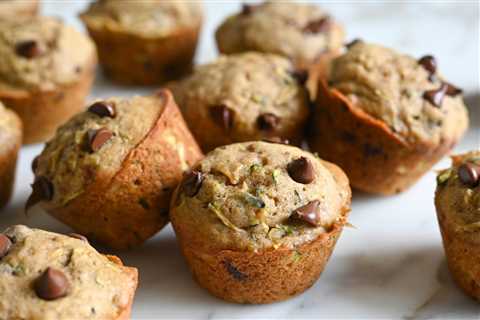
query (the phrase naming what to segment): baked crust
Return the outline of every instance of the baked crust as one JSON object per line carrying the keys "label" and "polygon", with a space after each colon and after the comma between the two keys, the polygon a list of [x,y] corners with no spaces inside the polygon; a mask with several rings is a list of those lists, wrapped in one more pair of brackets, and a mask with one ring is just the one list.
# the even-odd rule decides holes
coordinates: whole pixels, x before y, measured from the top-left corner
{"label": "baked crust", "polygon": [[[354,105],[341,93],[337,90],[328,88],[323,79],[318,82],[318,87],[313,120],[308,140],[312,150],[319,153],[321,158],[336,163],[347,173],[352,186],[366,192],[388,195],[398,193],[410,187],[438,161],[453,148],[466,130],[467,124],[463,118],[442,135],[440,143],[436,144],[426,142],[408,143],[394,132],[383,122],[369,115]],[[449,119],[453,124],[456,119]]]}
{"label": "baked crust", "polygon": [[[42,202],[42,206],[52,215],[77,231],[110,247],[118,249],[124,249],[138,246],[165,226],[168,222],[168,209],[170,197],[173,189],[181,179],[184,171],[201,159],[202,154],[186,125],[169,91],[163,89],[160,93],[163,97],[164,108],[153,126],[141,142],[128,153],[121,166],[112,179],[98,177],[92,184],[88,185],[83,193],[62,207],[53,207],[47,202]],[[143,202],[156,205],[142,206],[139,202],[141,198]]]}
{"label": "baked crust", "polygon": [[108,259],[118,265],[123,267],[124,271],[130,279],[129,283],[130,285],[129,296],[128,303],[124,309],[119,313],[117,317],[111,320],[130,320],[131,311],[134,300],[135,292],[137,288],[138,284],[138,269],[131,267],[126,267],[123,263],[119,257],[112,255],[105,255]]}

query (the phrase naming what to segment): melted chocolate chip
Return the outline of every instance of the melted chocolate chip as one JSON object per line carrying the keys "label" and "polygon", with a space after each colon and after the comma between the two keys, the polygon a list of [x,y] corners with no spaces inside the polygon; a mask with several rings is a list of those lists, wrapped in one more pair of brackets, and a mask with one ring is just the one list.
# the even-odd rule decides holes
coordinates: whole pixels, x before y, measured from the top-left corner
{"label": "melted chocolate chip", "polygon": [[311,21],[304,26],[303,31],[305,33],[313,34],[325,32],[329,30],[331,28],[332,24],[330,17],[326,16],[328,17],[323,17],[316,20]]}
{"label": "melted chocolate chip", "polygon": [[49,201],[53,199],[54,192],[54,188],[52,183],[45,177],[39,175],[31,186],[32,188],[32,192],[27,201],[25,208],[27,210],[38,203],[42,201]]}
{"label": "melted chocolate chip", "polygon": [[296,182],[304,184],[308,184],[312,182],[315,178],[315,174],[313,166],[309,160],[304,157],[301,157],[295,160],[294,160],[288,164],[287,169],[289,176]]}
{"label": "melted chocolate chip", "polygon": [[42,275],[35,280],[34,287],[35,292],[38,297],[45,300],[55,300],[62,297],[66,296],[68,292],[69,286],[68,280],[62,271],[49,267],[45,271]]}
{"label": "melted chocolate chip", "polygon": [[358,39],[353,39],[353,40],[345,44],[346,48],[349,49],[358,43],[364,42],[363,41],[363,40],[356,38]]}
{"label": "melted chocolate chip", "polygon": [[11,247],[12,243],[10,239],[5,235],[4,234],[0,234],[0,259],[7,255]]}
{"label": "melted chocolate chip", "polygon": [[248,279],[248,276],[237,269],[231,262],[226,260],[226,261],[223,262],[226,269],[229,274],[236,280],[240,281],[244,281]]}
{"label": "melted chocolate chip", "polygon": [[446,94],[449,96],[456,96],[462,93],[463,91],[463,90],[449,83],[444,82],[444,83],[447,87],[446,90]]}
{"label": "melted chocolate chip", "polygon": [[422,57],[418,60],[418,62],[429,74],[430,80],[432,79],[431,77],[436,73],[437,65],[436,59],[431,55],[427,55]]}
{"label": "melted chocolate chip", "polygon": [[218,106],[214,106],[209,108],[209,111],[210,115],[216,124],[217,124],[227,131],[231,129],[233,126],[234,115],[233,111],[226,106],[224,105],[220,105]]}
{"label": "melted chocolate chip", "polygon": [[274,131],[278,125],[280,121],[280,119],[275,115],[271,113],[265,113],[260,115],[259,115],[257,119],[257,126],[258,126],[260,130],[267,131]]}
{"label": "melted chocolate chip", "polygon": [[25,58],[31,59],[36,57],[40,55],[41,51],[39,47],[37,42],[34,40],[28,40],[26,41],[20,42],[16,44],[15,49],[16,54]]}
{"label": "melted chocolate chip", "polygon": [[88,239],[84,236],[80,234],[76,233],[69,233],[68,236],[76,239],[84,241],[88,243]]}
{"label": "melted chocolate chip", "polygon": [[98,101],[93,104],[88,108],[88,112],[92,113],[100,117],[107,117],[114,118],[116,115],[116,111],[114,103],[105,101]]}
{"label": "melted chocolate chip", "polygon": [[304,85],[308,79],[309,76],[308,71],[308,70],[303,69],[299,69],[292,72],[291,73],[292,76],[300,85]]}
{"label": "melted chocolate chip", "polygon": [[97,130],[95,129],[91,129],[87,131],[87,136],[88,148],[89,152],[96,152],[101,149],[104,144],[109,140],[110,140],[113,135],[113,133],[109,130],[105,128],[102,128]]}
{"label": "melted chocolate chip", "polygon": [[253,12],[257,6],[258,5],[242,4],[242,9],[241,14],[245,16],[247,16],[253,13]]}
{"label": "melted chocolate chip", "polygon": [[275,143],[287,145],[291,144],[290,143],[288,139],[286,139],[276,136],[272,137],[270,137],[263,139],[264,142]]}
{"label": "melted chocolate chip", "polygon": [[436,107],[440,108],[442,104],[445,95],[447,91],[448,86],[446,84],[442,84],[438,89],[429,90],[424,92],[423,97],[426,100]]}
{"label": "melted chocolate chip", "polygon": [[316,200],[314,200],[303,206],[296,209],[294,212],[295,217],[304,221],[314,226],[318,226],[321,222],[321,218],[320,201]]}
{"label": "melted chocolate chip", "polygon": [[192,197],[196,195],[199,191],[201,187],[204,178],[202,173],[197,171],[192,171],[188,172],[185,176],[182,183],[182,187],[181,187],[183,191],[187,196]]}
{"label": "melted chocolate chip", "polygon": [[463,163],[458,169],[458,175],[461,182],[465,185],[469,187],[473,188],[479,185],[480,177],[480,166],[476,165],[472,163]]}

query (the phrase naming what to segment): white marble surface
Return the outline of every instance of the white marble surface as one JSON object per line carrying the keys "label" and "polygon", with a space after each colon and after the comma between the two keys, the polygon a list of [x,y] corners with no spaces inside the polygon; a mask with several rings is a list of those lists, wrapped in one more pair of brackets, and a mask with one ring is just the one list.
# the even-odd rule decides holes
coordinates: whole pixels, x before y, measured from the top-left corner
{"label": "white marble surface", "polygon": [[[307,292],[286,302],[262,306],[250,306],[229,304],[212,297],[194,283],[179,252],[172,230],[168,227],[136,251],[118,253],[127,264],[139,267],[140,283],[132,315],[134,319],[269,319],[274,318],[311,319],[315,318],[342,319],[390,318],[397,319],[480,319],[480,306],[465,296],[455,287],[447,270],[432,199],[435,185],[433,170],[410,190],[398,196],[384,198],[355,193],[351,221],[357,228],[345,230],[325,271],[318,282]],[[405,2],[342,1],[338,2],[322,2],[323,6],[345,24],[350,39],[357,37],[385,44],[417,56],[432,52],[438,58],[442,73],[453,83],[466,89],[466,99],[470,109],[472,121],[470,131],[455,151],[458,152],[480,147],[479,20],[479,5],[477,1],[450,2],[440,1],[427,3]],[[17,171],[17,181],[13,201],[0,215],[0,229],[16,222],[61,232],[69,230],[37,209],[30,217],[23,216],[23,208],[32,178],[30,163],[33,157],[40,152],[41,146],[23,147]],[[198,55],[198,62],[207,62],[217,56],[211,33],[225,15],[236,10],[240,4],[236,1],[208,1],[206,5],[208,17]],[[87,4],[83,1],[44,1],[44,13],[62,16],[67,21],[81,28],[76,15]],[[125,88],[113,86],[99,76],[91,97],[105,97],[113,94],[126,95],[150,91],[144,88]],[[449,163],[445,158],[436,168],[444,167]]]}

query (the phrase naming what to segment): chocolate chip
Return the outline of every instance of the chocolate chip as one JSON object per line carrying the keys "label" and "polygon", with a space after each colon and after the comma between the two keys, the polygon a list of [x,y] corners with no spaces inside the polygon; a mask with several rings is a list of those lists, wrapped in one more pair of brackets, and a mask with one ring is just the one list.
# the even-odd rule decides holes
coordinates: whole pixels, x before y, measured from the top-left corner
{"label": "chocolate chip", "polygon": [[110,140],[113,135],[113,133],[109,130],[105,128],[102,128],[97,130],[95,129],[91,129],[87,131],[87,136],[88,148],[89,152],[96,152],[101,149],[102,146],[109,140]]}
{"label": "chocolate chip", "polygon": [[182,183],[182,187],[181,187],[183,191],[187,196],[192,197],[196,195],[199,191],[203,182],[203,174],[200,172],[192,170],[193,171],[188,172],[185,176]]}
{"label": "chocolate chip", "polygon": [[114,103],[105,101],[98,101],[93,104],[88,108],[88,112],[92,113],[100,117],[107,117],[114,118],[116,115],[116,111]]}
{"label": "chocolate chip", "polygon": [[438,89],[429,90],[424,92],[423,97],[426,100],[436,107],[440,108],[442,104],[445,95],[447,91],[448,86],[446,84],[442,84]]}
{"label": "chocolate chip", "polygon": [[52,183],[45,177],[41,176],[36,177],[34,182],[31,186],[32,188],[32,192],[28,199],[26,203],[25,209],[27,212],[29,208],[42,201],[49,201],[53,199],[54,192],[54,188]]}
{"label": "chocolate chip", "polygon": [[420,64],[424,69],[428,71],[430,77],[436,73],[437,65],[436,59],[431,55],[427,55],[422,57],[418,60],[418,64]]}
{"label": "chocolate chip", "polygon": [[0,234],[0,259],[7,255],[11,247],[12,243],[10,239],[5,235],[4,234]]}
{"label": "chocolate chip", "polygon": [[304,221],[314,226],[318,226],[321,222],[321,218],[320,201],[316,200],[314,200],[303,206],[296,209],[293,213],[295,217]]}
{"label": "chocolate chip", "polygon": [[480,166],[476,165],[472,163],[466,163],[461,165],[458,169],[458,175],[461,182],[467,186],[473,188],[477,186],[478,186],[480,179]]}
{"label": "chocolate chip", "polygon": [[271,113],[266,113],[259,115],[257,119],[257,126],[258,126],[260,130],[267,131],[271,131],[275,130],[278,125],[280,121],[280,119],[275,115]]}
{"label": "chocolate chip", "polygon": [[216,124],[217,124],[226,130],[230,130],[233,126],[234,115],[233,111],[226,106],[224,105],[220,105],[218,106],[214,106],[209,108],[209,111],[210,115]]}
{"label": "chocolate chip", "polygon": [[69,233],[68,236],[76,239],[84,241],[88,243],[88,239],[84,236],[80,234],[76,233]]}
{"label": "chocolate chip", "polygon": [[236,280],[240,281],[244,281],[248,279],[248,276],[237,269],[230,261],[226,260],[227,261],[223,261],[223,263],[228,273]]}
{"label": "chocolate chip", "polygon": [[446,93],[449,96],[456,96],[462,93],[463,91],[463,90],[449,83],[445,82],[443,83],[447,86]]}
{"label": "chocolate chip", "polygon": [[299,159],[294,160],[288,164],[287,169],[288,173],[293,180],[299,183],[308,184],[312,182],[315,178],[315,174],[313,166],[309,160],[304,157],[297,158]]}
{"label": "chocolate chip", "polygon": [[332,24],[332,20],[327,16],[328,17],[323,17],[316,20],[311,21],[303,28],[303,32],[313,34],[320,33],[328,31],[331,28]]}
{"label": "chocolate chip", "polygon": [[34,40],[28,40],[26,41],[20,42],[16,44],[15,49],[17,55],[30,59],[38,56],[42,53],[39,47],[37,42]]}
{"label": "chocolate chip", "polygon": [[293,76],[300,85],[304,85],[308,79],[309,75],[307,70],[301,69],[299,69],[292,72],[291,71],[292,78]]}
{"label": "chocolate chip", "polygon": [[38,297],[45,300],[54,300],[66,296],[68,292],[69,286],[68,280],[62,271],[49,267],[48,267],[42,275],[35,280],[34,287],[35,292]]}
{"label": "chocolate chip", "polygon": [[39,156],[36,156],[32,161],[31,166],[32,172],[35,173],[35,172],[38,167]]}
{"label": "chocolate chip", "polygon": [[353,40],[345,44],[346,48],[349,49],[358,43],[364,42],[363,41],[363,40],[356,38],[358,39],[353,39]]}
{"label": "chocolate chip", "polygon": [[363,150],[364,156],[367,157],[378,156],[383,154],[383,150],[381,147],[369,144],[370,143],[366,143],[365,145],[364,143]]}
{"label": "chocolate chip", "polygon": [[264,142],[275,143],[280,144],[289,145],[290,143],[288,139],[286,139],[276,136],[272,137],[270,137],[263,139]]}
{"label": "chocolate chip", "polygon": [[242,4],[242,9],[241,14],[247,16],[251,14],[255,9],[258,6],[254,5],[246,4]]}

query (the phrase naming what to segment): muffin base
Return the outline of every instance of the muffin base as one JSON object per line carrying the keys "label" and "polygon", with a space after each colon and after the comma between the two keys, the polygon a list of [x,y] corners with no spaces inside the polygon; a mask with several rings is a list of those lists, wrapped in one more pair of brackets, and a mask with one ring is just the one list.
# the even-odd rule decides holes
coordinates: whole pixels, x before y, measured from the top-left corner
{"label": "muffin base", "polygon": [[[89,33],[97,46],[100,62],[106,76],[115,82],[127,85],[154,85],[177,79],[191,72],[201,27],[201,23],[193,27],[180,29],[170,35],[159,38],[150,38],[125,32],[103,29],[97,29],[86,24]],[[129,61],[125,64],[125,57],[129,57]]]}
{"label": "muffin base", "polygon": [[67,85],[58,86],[55,90],[47,91],[36,91],[32,92],[12,90],[0,90],[0,100],[9,108],[16,112],[22,120],[24,131],[24,144],[31,144],[46,141],[54,135],[57,127],[67,121],[70,117],[84,109],[85,99],[89,92],[94,79],[95,74],[96,58],[92,58],[75,83]]}
{"label": "muffin base", "polygon": [[456,131],[448,136],[444,136],[438,145],[430,144],[423,144],[411,145],[392,132],[390,128],[383,122],[374,118],[352,105],[350,101],[336,89],[329,89],[323,80],[320,79],[313,120],[308,139],[312,152],[317,152],[321,158],[337,164],[347,173],[353,187],[366,192],[387,195],[398,193],[410,187],[438,161],[453,148],[466,129],[466,125],[458,123]]}
{"label": "muffin base", "polygon": [[469,233],[461,230],[446,218],[446,214],[436,199],[435,203],[437,211],[437,216],[442,236],[443,244],[446,255],[448,267],[457,285],[468,295],[480,302],[480,234],[473,232]]}
{"label": "muffin base", "polygon": [[86,188],[83,193],[62,207],[49,207],[49,203],[43,202],[42,206],[53,216],[71,227],[77,231],[114,249],[125,249],[138,246],[165,226],[169,221],[168,210],[171,193],[181,179],[184,171],[203,157],[200,150],[188,129],[169,91],[163,90],[159,93],[159,103],[163,104],[164,108],[150,131],[136,147],[132,149],[123,161],[122,166],[113,178],[97,176],[95,182]]}

